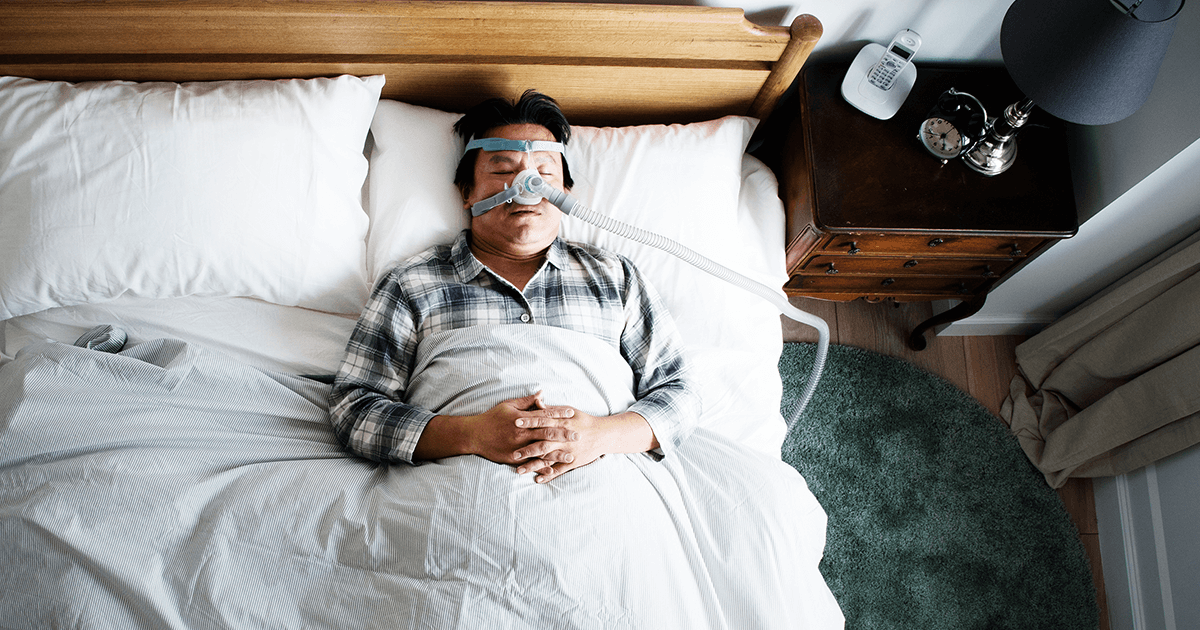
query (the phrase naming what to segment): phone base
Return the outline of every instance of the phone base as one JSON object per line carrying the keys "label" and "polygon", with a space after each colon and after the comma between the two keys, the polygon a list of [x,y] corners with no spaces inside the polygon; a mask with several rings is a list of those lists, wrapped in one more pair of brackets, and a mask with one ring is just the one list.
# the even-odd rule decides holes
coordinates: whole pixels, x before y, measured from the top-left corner
{"label": "phone base", "polygon": [[908,63],[895,78],[890,90],[881,90],[870,84],[866,77],[885,52],[885,47],[879,44],[869,43],[859,52],[847,73],[841,85],[841,92],[846,101],[865,113],[879,119],[884,120],[891,118],[900,108],[916,81],[916,69],[914,63]]}

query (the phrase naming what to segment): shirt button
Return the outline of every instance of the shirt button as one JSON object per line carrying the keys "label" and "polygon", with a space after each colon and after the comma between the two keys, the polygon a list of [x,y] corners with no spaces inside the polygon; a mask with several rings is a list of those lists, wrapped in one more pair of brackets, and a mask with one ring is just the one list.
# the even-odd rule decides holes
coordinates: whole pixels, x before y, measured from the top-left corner
{"label": "shirt button", "polygon": [[531,321],[531,317],[528,313],[520,315],[520,319],[523,323],[527,323]]}

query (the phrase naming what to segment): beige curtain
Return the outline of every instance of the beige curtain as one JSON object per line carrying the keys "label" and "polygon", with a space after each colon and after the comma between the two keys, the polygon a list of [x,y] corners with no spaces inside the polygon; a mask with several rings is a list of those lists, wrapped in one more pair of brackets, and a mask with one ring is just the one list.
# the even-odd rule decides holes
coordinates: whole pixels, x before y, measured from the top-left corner
{"label": "beige curtain", "polygon": [[1187,239],[1083,304],[1016,348],[1020,375],[1014,378],[1001,413],[1032,462],[1043,472],[1052,488],[1064,485],[1068,478],[1116,475],[1134,470],[1200,442],[1200,233]]}

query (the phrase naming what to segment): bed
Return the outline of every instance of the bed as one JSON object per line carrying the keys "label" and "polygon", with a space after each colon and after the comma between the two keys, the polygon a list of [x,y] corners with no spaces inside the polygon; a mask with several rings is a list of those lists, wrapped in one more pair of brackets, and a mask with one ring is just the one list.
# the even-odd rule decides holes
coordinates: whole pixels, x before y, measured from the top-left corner
{"label": "bed", "polygon": [[[417,466],[376,464],[348,455],[328,424],[328,383],[372,284],[394,264],[463,230],[467,218],[451,179],[462,145],[449,130],[459,112],[488,96],[512,97],[531,87],[557,98],[576,130],[567,154],[579,196],[590,208],[668,236],[769,287],[784,284],[784,217],[775,176],[745,150],[758,124],[776,106],[820,36],[820,22],[803,15],[788,28],[754,26],[737,9],[539,3],[218,1],[6,2],[0,10],[0,626],[19,628],[398,628],[559,627],[584,628],[842,628],[844,618],[818,570],[825,539],[825,514],[799,475],[778,457],[785,429],[777,364],[783,346],[778,309],[671,257],[564,218],[563,236],[627,254],[657,288],[677,323],[703,387],[704,410],[687,441],[667,456],[608,456],[543,486],[478,457],[450,458]],[[515,353],[508,360],[521,369],[490,377],[589,392],[600,406],[628,404],[628,375],[583,356],[548,362]]]}

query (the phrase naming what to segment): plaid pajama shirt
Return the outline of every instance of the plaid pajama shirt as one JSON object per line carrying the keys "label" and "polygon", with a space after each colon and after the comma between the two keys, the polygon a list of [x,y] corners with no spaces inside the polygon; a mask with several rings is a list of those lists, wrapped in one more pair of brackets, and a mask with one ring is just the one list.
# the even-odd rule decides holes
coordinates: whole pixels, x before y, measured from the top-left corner
{"label": "plaid pajama shirt", "polygon": [[350,339],[330,395],[331,421],[340,440],[355,454],[375,461],[411,463],[418,439],[434,413],[403,402],[420,340],[434,333],[480,325],[518,324],[555,326],[594,336],[618,349],[633,369],[636,402],[629,409],[645,417],[666,455],[683,439],[701,411],[699,393],[688,371],[682,344],[674,323],[658,296],[626,258],[597,248],[554,240],[541,268],[521,292],[480,263],[469,251],[469,231],[461,232],[452,245],[434,247],[393,269],[377,283]]}

